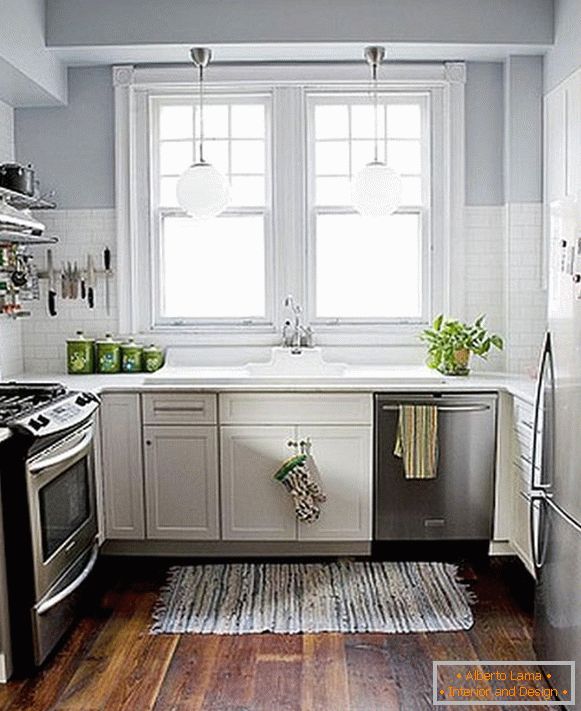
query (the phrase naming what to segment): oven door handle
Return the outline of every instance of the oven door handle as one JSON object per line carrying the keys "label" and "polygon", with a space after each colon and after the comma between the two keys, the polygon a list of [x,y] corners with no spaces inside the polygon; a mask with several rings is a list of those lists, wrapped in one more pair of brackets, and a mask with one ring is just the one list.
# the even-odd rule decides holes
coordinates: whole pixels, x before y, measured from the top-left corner
{"label": "oven door handle", "polygon": [[78,588],[80,587],[90,574],[95,566],[97,560],[99,549],[98,543],[95,543],[93,550],[87,564],[77,578],[55,595],[35,606],[36,613],[40,615],[46,614],[50,610],[74,592]]}
{"label": "oven door handle", "polygon": [[30,473],[34,474],[57,465],[59,465],[73,458],[88,446],[94,435],[92,425],[85,430],[83,435],[78,443],[66,451],[52,457],[40,458],[29,463],[28,468]]}

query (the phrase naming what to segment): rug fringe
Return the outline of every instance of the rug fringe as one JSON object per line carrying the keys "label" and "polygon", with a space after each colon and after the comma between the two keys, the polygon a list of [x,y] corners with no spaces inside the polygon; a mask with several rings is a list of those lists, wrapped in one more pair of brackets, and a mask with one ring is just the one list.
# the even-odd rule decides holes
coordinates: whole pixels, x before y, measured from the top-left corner
{"label": "rug fringe", "polygon": [[158,598],[152,610],[152,622],[149,633],[153,635],[157,635],[165,633],[163,622],[167,612],[170,599],[176,580],[179,575],[181,567],[176,565],[169,568],[166,577],[166,582],[160,589]]}
{"label": "rug fringe", "polygon": [[461,590],[467,603],[472,606],[476,605],[478,601],[478,596],[470,587],[470,583],[460,574],[460,565],[449,563],[445,563],[446,570],[449,572],[451,577]]}

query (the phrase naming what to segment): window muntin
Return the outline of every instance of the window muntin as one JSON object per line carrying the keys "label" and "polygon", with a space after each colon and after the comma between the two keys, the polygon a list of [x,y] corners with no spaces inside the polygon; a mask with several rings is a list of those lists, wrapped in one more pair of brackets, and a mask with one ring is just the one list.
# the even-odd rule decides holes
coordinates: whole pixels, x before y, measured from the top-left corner
{"label": "window muntin", "polygon": [[231,186],[232,202],[222,214],[211,220],[197,221],[188,217],[177,205],[176,188],[178,177],[198,156],[200,110],[194,97],[151,96],[151,170],[151,195],[153,244],[152,279],[154,286],[154,325],[194,326],[198,324],[264,322],[272,318],[268,285],[273,279],[268,267],[271,262],[270,195],[270,166],[269,95],[206,95],[204,111],[204,158],[227,176]]}
{"label": "window muntin", "polygon": [[429,231],[430,169],[429,95],[425,92],[403,93],[380,93],[377,118],[379,158],[402,175],[402,204],[396,214],[384,219],[366,219],[357,214],[351,206],[350,186],[353,176],[367,163],[373,159],[375,118],[373,105],[368,94],[313,93],[308,96],[309,148],[309,197],[310,225],[308,255],[311,266],[308,286],[310,320],[336,326],[343,322],[351,325],[400,321],[421,321],[427,318],[430,305],[430,235]]}

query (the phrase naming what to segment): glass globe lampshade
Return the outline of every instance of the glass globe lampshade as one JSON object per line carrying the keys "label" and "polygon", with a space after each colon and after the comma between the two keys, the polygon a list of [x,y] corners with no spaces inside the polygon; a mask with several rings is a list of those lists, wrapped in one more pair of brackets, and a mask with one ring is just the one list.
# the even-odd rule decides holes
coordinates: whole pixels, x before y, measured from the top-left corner
{"label": "glass globe lampshade", "polygon": [[354,177],[351,188],[353,206],[362,216],[371,217],[381,217],[391,215],[400,205],[402,185],[400,175],[380,161],[373,161],[368,164]]}
{"label": "glass globe lampshade", "polygon": [[199,162],[190,166],[179,178],[176,189],[178,204],[191,216],[198,219],[208,219],[214,217],[223,211],[230,201],[230,187],[226,178],[213,166],[209,163]]}

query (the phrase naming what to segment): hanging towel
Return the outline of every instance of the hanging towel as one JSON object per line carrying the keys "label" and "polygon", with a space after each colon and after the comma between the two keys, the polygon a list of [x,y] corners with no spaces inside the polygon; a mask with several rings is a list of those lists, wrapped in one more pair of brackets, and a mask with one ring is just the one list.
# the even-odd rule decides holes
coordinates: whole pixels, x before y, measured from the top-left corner
{"label": "hanging towel", "polygon": [[438,453],[437,438],[437,406],[429,405],[400,405],[395,445],[393,454],[403,460],[405,479],[431,479],[436,478]]}

